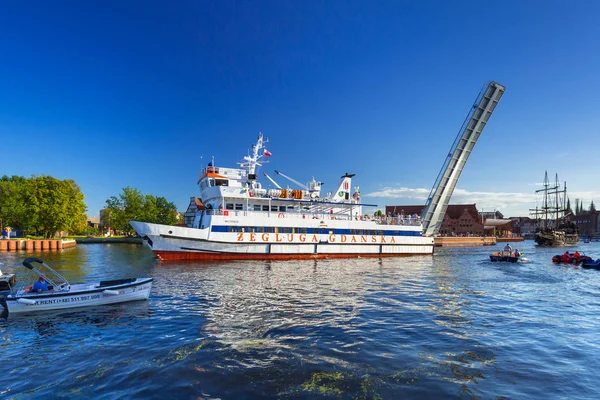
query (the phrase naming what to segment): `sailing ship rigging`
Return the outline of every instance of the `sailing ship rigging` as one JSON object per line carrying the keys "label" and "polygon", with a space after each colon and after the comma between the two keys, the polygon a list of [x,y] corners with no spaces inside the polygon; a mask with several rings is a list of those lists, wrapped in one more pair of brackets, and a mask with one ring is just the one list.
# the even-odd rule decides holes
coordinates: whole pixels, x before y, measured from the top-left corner
{"label": "sailing ship rigging", "polygon": [[574,246],[578,244],[579,240],[579,234],[576,225],[568,219],[571,211],[566,208],[567,200],[567,186],[565,182],[561,185],[558,179],[558,174],[555,175],[555,181],[551,184],[546,170],[543,188],[535,191],[542,194],[542,206],[531,210],[532,214],[538,222],[538,227],[535,239],[536,243],[540,246],[556,247],[563,246]]}

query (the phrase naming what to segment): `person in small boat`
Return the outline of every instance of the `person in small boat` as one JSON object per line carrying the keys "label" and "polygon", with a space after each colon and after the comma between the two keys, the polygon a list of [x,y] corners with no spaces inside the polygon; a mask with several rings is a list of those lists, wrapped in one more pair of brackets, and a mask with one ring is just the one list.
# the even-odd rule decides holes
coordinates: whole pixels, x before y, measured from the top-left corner
{"label": "person in small boat", "polygon": [[578,251],[576,251],[573,256],[576,260],[576,262],[580,262],[581,255],[580,254]]}
{"label": "person in small boat", "polygon": [[504,252],[506,256],[510,256],[512,252],[512,248],[508,242],[504,248]]}
{"label": "person in small boat", "polygon": [[516,257],[520,257],[521,254],[520,253],[518,249],[515,249],[514,256]]}
{"label": "person in small boat", "polygon": [[40,293],[48,290],[48,285],[44,277],[40,276],[38,280],[34,283],[32,291]]}
{"label": "person in small boat", "polygon": [[561,261],[564,262],[570,262],[571,256],[567,250],[561,257]]}

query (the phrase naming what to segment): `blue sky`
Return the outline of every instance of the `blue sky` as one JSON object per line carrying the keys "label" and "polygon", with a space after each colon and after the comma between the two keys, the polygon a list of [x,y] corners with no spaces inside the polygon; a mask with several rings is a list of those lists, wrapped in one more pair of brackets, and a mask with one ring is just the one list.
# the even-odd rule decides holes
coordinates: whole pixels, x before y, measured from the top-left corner
{"label": "blue sky", "polygon": [[46,174],[80,183],[91,216],[97,216],[106,199],[128,186],[168,199],[184,210],[191,196],[200,194],[195,182],[203,165],[214,155],[217,165],[232,166],[244,156],[260,131],[270,139],[271,162],[264,171],[277,169],[303,182],[315,178],[326,183],[325,191],[334,190],[344,172],[355,173],[365,201],[379,205],[422,204],[465,117],[482,86],[492,79],[506,86],[506,92],[469,159],[451,203],[476,203],[481,210],[499,209],[508,216],[523,215],[536,204],[534,193],[546,170],[567,181],[571,199],[600,202],[597,155],[600,145],[599,80],[600,3],[595,1],[456,1],[300,1],[60,2],[4,2],[0,16],[0,174],[28,176]]}

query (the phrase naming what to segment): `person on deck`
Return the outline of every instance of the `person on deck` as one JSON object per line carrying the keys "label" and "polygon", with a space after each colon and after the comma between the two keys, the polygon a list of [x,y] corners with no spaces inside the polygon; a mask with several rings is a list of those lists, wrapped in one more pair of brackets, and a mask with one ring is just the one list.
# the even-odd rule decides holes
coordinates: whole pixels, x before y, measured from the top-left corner
{"label": "person on deck", "polygon": [[40,276],[38,280],[34,283],[33,287],[33,291],[36,292],[41,293],[45,291],[48,291],[48,287],[47,282],[46,282],[44,277]]}
{"label": "person on deck", "polygon": [[508,242],[504,248],[504,251],[505,255],[510,256],[512,251],[512,248]]}

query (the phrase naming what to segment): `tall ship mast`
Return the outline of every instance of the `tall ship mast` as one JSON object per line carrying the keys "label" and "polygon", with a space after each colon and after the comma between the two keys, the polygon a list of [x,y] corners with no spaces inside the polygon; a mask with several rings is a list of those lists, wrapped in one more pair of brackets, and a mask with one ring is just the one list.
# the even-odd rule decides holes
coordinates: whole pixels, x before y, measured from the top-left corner
{"label": "tall ship mast", "polygon": [[542,189],[537,190],[536,193],[542,193],[542,206],[530,210],[532,214],[536,219],[538,223],[538,227],[535,239],[537,245],[549,247],[576,246],[579,242],[580,238],[576,225],[568,220],[569,212],[566,207],[567,201],[567,186],[565,181],[562,186],[559,182],[557,173],[555,176],[555,181],[551,184],[546,170]]}

